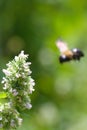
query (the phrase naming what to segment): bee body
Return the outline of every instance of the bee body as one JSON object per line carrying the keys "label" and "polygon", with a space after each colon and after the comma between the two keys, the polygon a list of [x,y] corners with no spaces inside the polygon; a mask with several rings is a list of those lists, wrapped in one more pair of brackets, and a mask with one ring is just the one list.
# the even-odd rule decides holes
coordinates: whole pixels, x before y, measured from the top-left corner
{"label": "bee body", "polygon": [[72,58],[64,55],[61,55],[59,58],[59,62],[62,63],[67,62],[71,60],[72,60]]}
{"label": "bee body", "polygon": [[67,45],[65,45],[67,44],[61,41],[59,39],[56,44],[57,44],[57,46],[59,49],[61,53],[61,55],[59,57],[59,62],[62,63],[67,62],[73,60],[78,60],[79,61],[82,56],[83,58],[84,54],[80,49],[75,48],[71,50],[69,50]]}
{"label": "bee body", "polygon": [[64,55],[68,57],[72,57],[73,56],[73,52],[70,50],[68,50],[62,53],[62,55]]}
{"label": "bee body", "polygon": [[84,56],[84,53],[80,50],[75,48],[75,49],[72,50],[73,54],[73,59],[76,60],[80,60],[80,58]]}

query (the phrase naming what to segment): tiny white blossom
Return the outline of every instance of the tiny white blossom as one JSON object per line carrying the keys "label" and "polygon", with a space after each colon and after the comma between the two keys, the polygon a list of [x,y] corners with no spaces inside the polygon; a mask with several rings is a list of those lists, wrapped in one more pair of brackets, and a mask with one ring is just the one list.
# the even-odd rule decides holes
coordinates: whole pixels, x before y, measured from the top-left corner
{"label": "tiny white blossom", "polygon": [[29,103],[26,103],[25,106],[27,109],[31,109],[32,107],[33,106]]}
{"label": "tiny white blossom", "polygon": [[1,122],[2,118],[0,115],[0,120]]}
{"label": "tiny white blossom", "polygon": [[30,69],[28,72],[29,76],[32,72]]}
{"label": "tiny white blossom", "polygon": [[0,104],[0,112],[2,112],[4,108],[4,105]]}
{"label": "tiny white blossom", "polygon": [[6,64],[7,67],[11,67],[11,62],[10,62]]}
{"label": "tiny white blossom", "polygon": [[28,69],[29,67],[30,64],[31,66],[31,62],[26,62],[28,63],[24,63],[24,65],[23,65],[25,69]]}
{"label": "tiny white blossom", "polygon": [[23,50],[22,52],[21,50],[21,53],[19,55],[20,58],[22,58],[26,59],[28,56],[29,55],[25,55]]}
{"label": "tiny white blossom", "polygon": [[12,118],[10,126],[11,125],[13,127],[16,125],[14,120]]}
{"label": "tiny white blossom", "polygon": [[2,83],[2,84],[6,82],[7,80],[4,76],[1,83]]}
{"label": "tiny white blossom", "polygon": [[18,121],[19,127],[22,123],[23,119],[22,118],[18,118]]}
{"label": "tiny white blossom", "polygon": [[18,78],[22,76],[18,73],[16,73],[16,77]]}
{"label": "tiny white blossom", "polygon": [[19,57],[17,56],[16,55],[14,59],[16,60],[14,61],[19,61]]}
{"label": "tiny white blossom", "polygon": [[9,85],[7,81],[6,84],[5,82],[3,88],[4,90],[8,89],[10,84]]}
{"label": "tiny white blossom", "polygon": [[0,128],[3,128],[3,125],[4,124],[0,123]]}
{"label": "tiny white blossom", "polygon": [[31,77],[29,82],[31,86],[34,86],[35,84],[34,80],[33,80]]}
{"label": "tiny white blossom", "polygon": [[17,90],[15,89],[13,89],[12,92],[14,96],[17,96],[18,94]]}
{"label": "tiny white blossom", "polygon": [[31,62],[24,63],[26,64],[26,66],[32,65],[31,64]]}
{"label": "tiny white blossom", "polygon": [[3,73],[4,72],[6,76],[10,76],[11,74],[11,72],[5,69],[3,69]]}
{"label": "tiny white blossom", "polygon": [[10,107],[11,109],[11,102],[7,102],[9,103],[5,103],[4,106],[5,107],[9,109]]}
{"label": "tiny white blossom", "polygon": [[29,88],[29,92],[31,95],[34,90],[35,92],[35,90],[31,84]]}

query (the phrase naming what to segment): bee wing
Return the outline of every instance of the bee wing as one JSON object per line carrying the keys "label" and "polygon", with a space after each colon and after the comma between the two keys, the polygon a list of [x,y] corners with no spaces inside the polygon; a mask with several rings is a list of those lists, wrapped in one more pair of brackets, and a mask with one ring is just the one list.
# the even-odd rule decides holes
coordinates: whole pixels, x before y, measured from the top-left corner
{"label": "bee wing", "polygon": [[58,49],[59,49],[61,53],[63,53],[68,50],[69,50],[67,44],[64,42],[60,40],[57,40],[56,45]]}

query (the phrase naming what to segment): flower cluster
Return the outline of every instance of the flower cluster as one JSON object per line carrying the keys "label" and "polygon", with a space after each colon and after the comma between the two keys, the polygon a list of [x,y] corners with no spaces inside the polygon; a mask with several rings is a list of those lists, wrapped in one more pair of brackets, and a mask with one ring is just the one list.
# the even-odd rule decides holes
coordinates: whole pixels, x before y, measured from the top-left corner
{"label": "flower cluster", "polygon": [[26,108],[30,109],[31,107],[29,95],[33,92],[31,91],[34,91],[34,88],[33,87],[35,84],[34,80],[32,79],[30,75],[31,73],[31,71],[29,65],[31,64],[30,62],[26,62],[26,61],[28,57],[28,55],[24,55],[24,51],[20,51],[22,52],[18,55],[20,56],[15,56],[14,60],[8,63],[7,66],[8,68],[7,69],[3,69],[3,71],[5,75],[5,77],[3,77],[2,83],[4,84],[3,89],[7,92],[8,96],[9,99],[11,99],[9,100],[13,102],[14,100],[14,105],[21,108],[26,109]]}
{"label": "flower cluster", "polygon": [[[14,115],[14,118],[12,118],[12,120],[9,121],[11,125],[11,126],[15,126],[15,122],[18,124],[21,124],[19,123],[21,119],[18,116],[17,118],[17,114],[19,116],[17,111],[15,111],[16,110],[20,110],[19,111],[26,109],[30,109],[32,107],[31,103],[30,96],[34,90],[33,85],[34,87],[35,83],[33,79],[31,77],[31,73],[30,66],[31,62],[27,62],[28,57],[29,56],[24,54],[24,51],[20,51],[22,52],[17,56],[15,56],[15,57],[12,61],[7,64],[7,69],[3,69],[3,71],[5,75],[5,77],[3,77],[2,83],[3,85],[3,89],[6,93],[8,98],[11,105],[11,107],[16,109],[13,111],[13,109],[11,110],[7,110],[12,108],[6,108],[4,107],[3,111],[2,112],[2,116],[3,114],[5,110],[8,113],[9,117],[9,118]],[[0,124],[2,127],[3,125],[3,123]],[[0,120],[2,120],[2,117],[1,118]],[[1,104],[0,106],[2,107]],[[15,120],[14,119],[15,118]]]}
{"label": "flower cluster", "polygon": [[11,130],[9,129],[15,129],[19,126],[20,126],[22,122],[22,118],[19,117],[19,115],[20,115],[16,109],[13,109],[13,108],[10,103],[6,103],[4,104],[0,104],[0,128],[7,129]]}

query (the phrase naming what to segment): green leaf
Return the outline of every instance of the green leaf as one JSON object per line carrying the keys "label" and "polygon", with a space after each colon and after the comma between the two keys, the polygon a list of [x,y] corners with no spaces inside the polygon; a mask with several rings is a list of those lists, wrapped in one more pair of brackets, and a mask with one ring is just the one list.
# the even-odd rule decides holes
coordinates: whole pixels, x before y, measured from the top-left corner
{"label": "green leaf", "polygon": [[7,96],[8,95],[4,92],[0,92],[0,98],[6,98]]}

